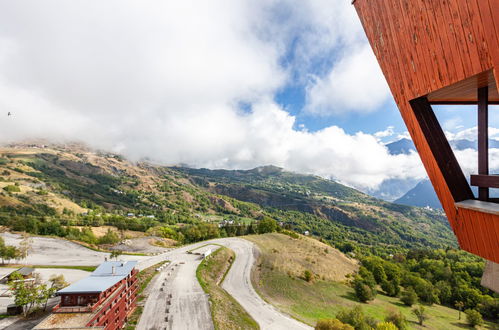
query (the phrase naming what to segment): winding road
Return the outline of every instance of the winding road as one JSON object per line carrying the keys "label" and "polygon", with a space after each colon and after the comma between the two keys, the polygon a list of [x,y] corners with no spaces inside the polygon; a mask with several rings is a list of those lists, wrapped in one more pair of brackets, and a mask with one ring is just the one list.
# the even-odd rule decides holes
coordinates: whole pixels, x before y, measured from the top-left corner
{"label": "winding road", "polygon": [[225,290],[235,298],[263,329],[281,330],[312,329],[311,327],[284,314],[258,296],[251,283],[251,271],[255,261],[256,246],[252,243],[241,238],[223,238],[195,244],[170,251],[139,262],[138,266],[142,269],[161,261],[170,260],[172,265],[178,269],[171,270],[171,266],[165,268],[155,280],[151,287],[151,291],[144,308],[137,330],[166,329],[214,329],[210,314],[208,297],[202,290],[196,278],[196,268],[202,260],[200,256],[186,253],[189,251],[198,248],[201,253],[203,248],[207,250],[207,244],[216,244],[228,247],[237,254],[233,264],[222,285]]}

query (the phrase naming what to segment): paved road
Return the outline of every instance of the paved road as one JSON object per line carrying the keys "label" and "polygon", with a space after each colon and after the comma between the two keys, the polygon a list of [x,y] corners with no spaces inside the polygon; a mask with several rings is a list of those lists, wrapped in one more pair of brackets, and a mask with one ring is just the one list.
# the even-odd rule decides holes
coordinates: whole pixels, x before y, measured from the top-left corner
{"label": "paved road", "polygon": [[254,244],[246,240],[238,238],[228,238],[222,240],[221,244],[230,248],[235,252],[236,256],[234,263],[221,286],[236,299],[255,320],[259,324],[262,329],[282,330],[301,329],[312,329],[311,327],[292,318],[280,312],[274,307],[263,300],[255,291],[251,283],[250,277],[252,268],[255,262],[255,248]]}
{"label": "paved road", "polygon": [[[137,326],[137,330],[161,330],[165,329],[180,330],[188,329],[213,330],[214,328],[211,316],[208,296],[205,294],[196,278],[196,270],[202,260],[201,256],[197,254],[188,254],[186,251],[195,247],[191,246],[175,250],[154,258],[166,257],[171,261],[170,265],[162,270],[154,280],[151,287],[142,315]],[[219,246],[203,246],[192,252],[201,253],[209,249],[214,250]]]}
{"label": "paved road", "polygon": [[[253,288],[250,280],[251,270],[255,260],[254,254],[255,250],[253,243],[239,238],[225,238],[195,244],[177,249],[154,257],[147,261],[141,261],[138,266],[143,268],[146,263],[153,264],[166,259],[180,266],[171,275],[170,280],[166,276],[168,270],[161,272],[153,286],[137,329],[141,330],[160,329],[213,329],[208,299],[202,290],[196,278],[196,270],[201,260],[200,256],[187,254],[186,252],[197,247],[201,247],[196,253],[214,247],[202,246],[211,243],[223,245],[235,251],[236,258],[222,285],[224,289],[236,299],[263,329],[281,330],[308,329],[312,328],[285,315],[272,306],[261,299]],[[171,307],[168,312],[168,322],[165,321],[166,300],[171,300]],[[166,279],[166,293],[161,293],[160,288]],[[168,293],[172,294],[171,299]]]}

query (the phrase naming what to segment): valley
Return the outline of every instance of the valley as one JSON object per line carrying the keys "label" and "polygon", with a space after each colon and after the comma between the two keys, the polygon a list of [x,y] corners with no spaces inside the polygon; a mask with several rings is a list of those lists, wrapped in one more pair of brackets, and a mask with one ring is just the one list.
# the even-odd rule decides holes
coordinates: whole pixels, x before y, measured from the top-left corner
{"label": "valley", "polygon": [[[396,296],[409,287],[415,287],[420,302],[429,306],[429,329],[438,329],[456,313],[453,304],[462,300],[467,308],[479,308],[488,320],[494,321],[494,307],[498,300],[479,283],[484,261],[456,249],[457,244],[442,211],[406,206],[383,201],[336,182],[315,176],[293,173],[274,166],[261,167],[250,170],[215,170],[157,166],[146,162],[133,163],[115,154],[93,151],[81,145],[18,145],[0,148],[0,223],[5,244],[20,248],[24,240],[31,241],[27,257],[14,256],[9,260],[41,267],[94,267],[114,254],[120,261],[136,260],[139,271],[169,260],[172,267],[158,273],[151,282],[149,291],[158,293],[164,282],[168,291],[162,295],[152,293],[141,308],[145,316],[129,328],[148,329],[150,324],[166,324],[175,329],[182,329],[178,320],[186,317],[184,313],[200,315],[199,319],[192,318],[192,327],[225,329],[220,324],[247,324],[248,328],[275,329],[299,329],[312,327],[321,319],[335,317],[342,309],[363,306],[364,313],[378,322],[383,321],[389,310],[401,310],[414,329],[410,307],[404,307]],[[210,303],[195,275],[203,260],[185,252],[207,244],[219,244],[233,253],[230,269],[219,283],[211,284],[212,296],[220,305]],[[353,294],[356,281],[369,286],[379,294],[365,305]],[[239,311],[232,316],[215,306],[230,306]],[[209,264],[207,278],[218,271],[216,265]],[[170,308],[163,305],[167,293],[172,295]],[[377,278],[380,266],[388,277]],[[204,312],[192,312],[199,306],[205,306]],[[197,306],[188,307],[193,296]],[[457,328],[465,324],[462,320],[454,323]],[[428,270],[418,268],[423,262]],[[429,299],[423,292],[433,292]]]}

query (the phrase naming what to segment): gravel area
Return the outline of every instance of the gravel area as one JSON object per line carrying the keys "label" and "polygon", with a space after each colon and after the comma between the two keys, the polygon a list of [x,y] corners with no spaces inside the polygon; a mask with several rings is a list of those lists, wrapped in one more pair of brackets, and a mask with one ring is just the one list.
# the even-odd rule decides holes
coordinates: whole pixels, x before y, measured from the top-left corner
{"label": "gravel area", "polygon": [[[75,243],[62,239],[35,236],[30,238],[32,242],[31,249],[27,258],[22,260],[22,263],[37,265],[87,265],[94,266],[104,262],[106,258],[109,258],[109,253],[99,252],[92,250]],[[22,239],[21,235],[6,232],[1,234],[5,241],[5,244],[10,245],[19,246]],[[134,260],[144,260],[149,257],[139,256],[121,255],[120,259],[125,261]]]}

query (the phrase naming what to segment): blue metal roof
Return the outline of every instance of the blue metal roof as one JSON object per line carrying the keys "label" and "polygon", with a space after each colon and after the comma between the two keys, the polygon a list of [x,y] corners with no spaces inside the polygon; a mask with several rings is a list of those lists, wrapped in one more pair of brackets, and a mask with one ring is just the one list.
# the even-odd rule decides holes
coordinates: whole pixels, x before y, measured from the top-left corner
{"label": "blue metal roof", "polygon": [[101,264],[98,268],[87,277],[81,280],[76,282],[69,286],[58,291],[56,295],[75,293],[99,293],[104,291],[111,287],[129,275],[137,263],[137,261],[129,261],[125,262],[119,261],[109,261]]}

